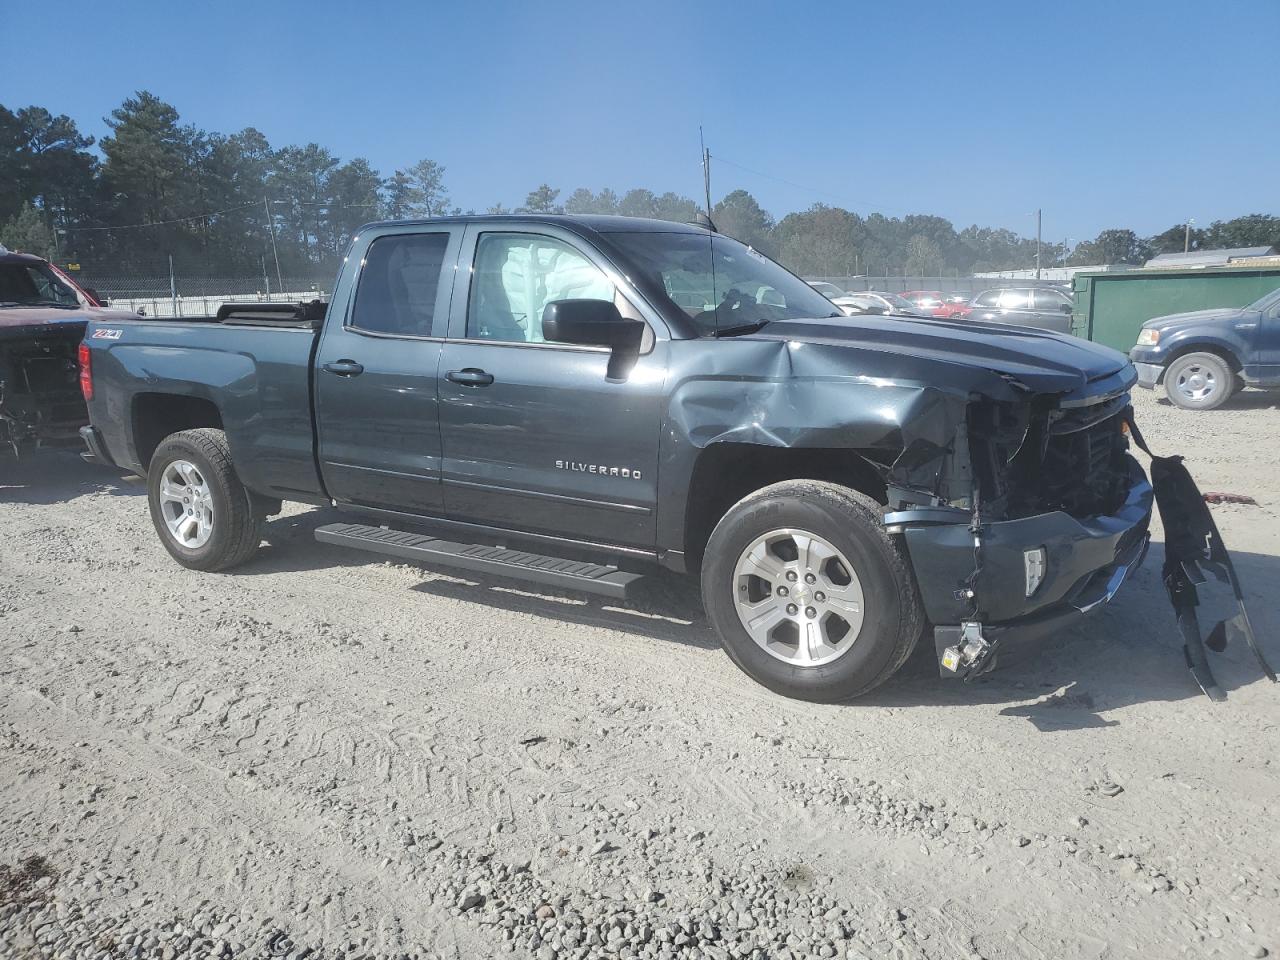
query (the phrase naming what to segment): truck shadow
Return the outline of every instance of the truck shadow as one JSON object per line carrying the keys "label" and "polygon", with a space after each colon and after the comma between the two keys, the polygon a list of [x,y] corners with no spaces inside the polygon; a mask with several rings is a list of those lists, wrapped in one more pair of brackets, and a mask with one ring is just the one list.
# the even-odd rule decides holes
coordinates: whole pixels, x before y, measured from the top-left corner
{"label": "truck shadow", "polygon": [[[1160,576],[1164,545],[1156,542],[1147,559],[1111,605],[1075,627],[1038,644],[1002,650],[995,671],[968,684],[940,678],[930,637],[924,637],[900,672],[875,691],[838,709],[1001,706],[1000,715],[1028,721],[1045,733],[1118,725],[1108,713],[1136,703],[1201,699],[1210,705],[1186,669],[1180,636]],[[424,595],[563,622],[621,631],[654,640],[714,651],[720,644],[705,616],[696,579],[658,570],[639,584],[631,601],[617,601],[495,576],[480,576],[446,567],[404,563],[421,571],[423,577],[409,589]],[[258,558],[228,574],[245,576],[384,563],[383,558],[314,542],[315,528],[350,517],[330,508],[318,508],[271,519],[264,527],[266,546]],[[1273,664],[1280,663],[1280,645],[1272,639],[1280,630],[1280,607],[1266,601],[1263,591],[1280,579],[1280,557],[1234,550],[1232,555],[1244,586],[1252,620],[1263,652]],[[1222,654],[1210,653],[1210,663],[1221,688],[1229,694],[1263,679],[1255,658],[1242,642],[1234,642]],[[1202,621],[1208,628],[1229,612],[1229,591],[1216,587],[1202,590]],[[743,675],[744,690],[753,683]]]}
{"label": "truck shadow", "polygon": [[[874,692],[842,707],[849,710],[870,707],[912,708],[945,706],[1004,705],[1001,716],[1024,719],[1045,733],[1119,725],[1108,713],[1136,703],[1202,699],[1211,706],[1186,668],[1181,640],[1160,575],[1163,544],[1153,544],[1151,555],[1110,607],[1046,642],[1003,650],[996,670],[967,684],[940,678],[930,635],[924,637],[900,672]],[[696,580],[664,572],[646,579],[632,601],[611,601],[511,580],[451,576],[423,582],[411,588],[419,592],[550,619],[618,630],[658,640],[713,650],[720,645],[703,612]],[[1280,645],[1270,641],[1280,627],[1279,613],[1259,593],[1280,577],[1280,556],[1233,552],[1261,649],[1273,666],[1280,662]],[[1238,641],[1221,654],[1210,652],[1211,666],[1219,684],[1228,694],[1264,679],[1252,652]],[[1228,589],[1202,588],[1202,615],[1207,628],[1232,611]]]}
{"label": "truck shadow", "polygon": [[[999,715],[1024,719],[1046,733],[1117,725],[1120,721],[1106,716],[1107,712],[1138,703],[1200,699],[1207,710],[1214,706],[1200,690],[1186,666],[1181,637],[1160,575],[1164,544],[1153,542],[1149,557],[1110,606],[1079,625],[1041,643],[1002,651],[996,670],[967,684],[939,678],[932,645],[923,641],[897,676],[857,704],[906,708],[944,704],[1007,704]],[[1280,660],[1280,645],[1273,640],[1280,625],[1280,610],[1263,593],[1280,575],[1280,557],[1233,550],[1232,556],[1242,583],[1259,647],[1274,668]],[[1269,686],[1252,652],[1243,641],[1232,641],[1222,653],[1209,652],[1210,666],[1219,685],[1228,695],[1260,681]],[[1236,612],[1228,587],[1212,582],[1201,590],[1200,618],[1205,634],[1219,620]]]}
{"label": "truck shadow", "polygon": [[88,463],[79,456],[78,449],[40,449],[18,461],[5,451],[0,451],[0,502],[45,505],[68,502],[89,494],[104,493],[126,496],[146,496],[145,481],[120,468]]}
{"label": "truck shadow", "polygon": [[422,593],[475,603],[521,614],[530,614],[581,625],[617,630],[653,639],[707,649],[716,649],[720,642],[704,616],[696,581],[663,570],[649,576],[635,588],[633,598],[624,602],[570,591],[562,591],[522,581],[494,577],[475,580],[465,573],[422,582],[411,589]]}
{"label": "truck shadow", "polygon": [[230,576],[252,576],[276,573],[299,572],[365,565],[378,561],[376,557],[316,541],[313,535],[317,527],[336,522],[349,522],[351,517],[331,508],[324,507],[268,518],[262,527],[263,545],[258,554],[242,566],[223,572]]}
{"label": "truck shadow", "polygon": [[[1245,389],[1226,400],[1220,407],[1209,411],[1185,411],[1193,416],[1208,416],[1235,411],[1250,410],[1280,409],[1280,391],[1271,390]],[[1169,408],[1175,407],[1167,397],[1160,395],[1156,400],[1157,404]]]}

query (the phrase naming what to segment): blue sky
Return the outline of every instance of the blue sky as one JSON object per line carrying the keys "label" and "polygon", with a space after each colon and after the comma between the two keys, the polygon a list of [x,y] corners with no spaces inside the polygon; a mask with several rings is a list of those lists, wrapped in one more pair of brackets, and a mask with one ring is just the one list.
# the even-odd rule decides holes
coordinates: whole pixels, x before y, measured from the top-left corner
{"label": "blue sky", "polygon": [[345,159],[362,154],[385,175],[426,156],[443,163],[454,201],[465,208],[517,203],[541,181],[563,189],[644,186],[700,196],[698,126],[703,125],[713,156],[713,195],[746,187],[777,217],[819,201],[894,215],[922,211],[1033,234],[1035,207],[1043,207],[1045,239],[1092,238],[1100,229],[1124,225],[1149,234],[1190,216],[1201,223],[1251,212],[1280,213],[1280,1],[934,3],[670,2],[412,2],[408,0],[104,3],[66,0],[23,16],[59,27],[11,37],[0,60],[0,102],[11,108],[37,103],[74,118],[85,132],[101,137],[108,112],[136,89],[148,89],[177,106],[186,122],[224,133],[255,125],[277,146],[315,140]]}

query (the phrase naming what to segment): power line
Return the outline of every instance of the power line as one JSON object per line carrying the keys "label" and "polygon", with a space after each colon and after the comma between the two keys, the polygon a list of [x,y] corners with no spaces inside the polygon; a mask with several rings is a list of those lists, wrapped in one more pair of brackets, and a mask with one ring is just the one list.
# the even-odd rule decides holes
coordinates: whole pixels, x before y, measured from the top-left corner
{"label": "power line", "polygon": [[146,223],[91,227],[70,227],[58,228],[65,232],[78,231],[94,231],[135,229],[170,225],[211,218],[257,205],[256,201],[221,210],[176,219]]}
{"label": "power line", "polygon": [[[81,231],[105,231],[139,229],[179,224],[208,219],[256,206],[255,201],[224,209],[169,220],[146,223],[105,226],[79,227],[59,227],[62,232]],[[376,208],[377,203],[355,204],[342,204],[335,201],[307,201],[273,200],[269,203],[292,206],[321,206],[339,209],[361,209]]]}

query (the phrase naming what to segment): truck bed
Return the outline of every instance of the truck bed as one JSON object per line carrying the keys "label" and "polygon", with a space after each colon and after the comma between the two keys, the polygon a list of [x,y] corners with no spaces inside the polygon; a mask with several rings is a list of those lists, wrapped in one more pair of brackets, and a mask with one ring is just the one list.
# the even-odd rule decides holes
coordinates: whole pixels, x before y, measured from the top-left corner
{"label": "truck bed", "polygon": [[95,420],[108,458],[121,466],[144,475],[155,445],[169,432],[168,423],[179,409],[207,412],[207,425],[225,429],[241,478],[253,489],[269,495],[295,499],[314,499],[322,493],[313,453],[310,376],[318,324],[306,318],[217,316],[203,318],[145,319],[91,323],[85,337],[90,350],[95,393],[110,399],[109,415]]}

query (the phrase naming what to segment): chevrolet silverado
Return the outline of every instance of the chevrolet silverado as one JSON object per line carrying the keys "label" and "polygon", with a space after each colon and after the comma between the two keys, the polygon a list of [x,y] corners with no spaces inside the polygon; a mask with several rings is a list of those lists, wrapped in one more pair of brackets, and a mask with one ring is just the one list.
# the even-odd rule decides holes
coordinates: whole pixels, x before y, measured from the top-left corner
{"label": "chevrolet silverado", "polygon": [[83,431],[91,456],[147,477],[151,515],[160,540],[178,564],[211,572],[246,562],[260,546],[261,522],[286,500],[337,507],[350,521],[320,526],[316,539],[381,554],[624,598],[652,565],[699,576],[707,615],[730,657],[752,678],[786,695],[824,701],[850,699],[886,681],[930,631],[943,676],[966,676],[985,670],[1003,639],[1046,635],[1108,602],[1146,551],[1154,490],[1128,448],[1133,367],[1121,353],[1079,339],[1019,326],[890,316],[843,317],[820,293],[757,251],[704,226],[615,217],[493,216],[369,224],[353,238],[328,305],[225,305],[215,319],[90,322],[81,376],[93,424]]}

